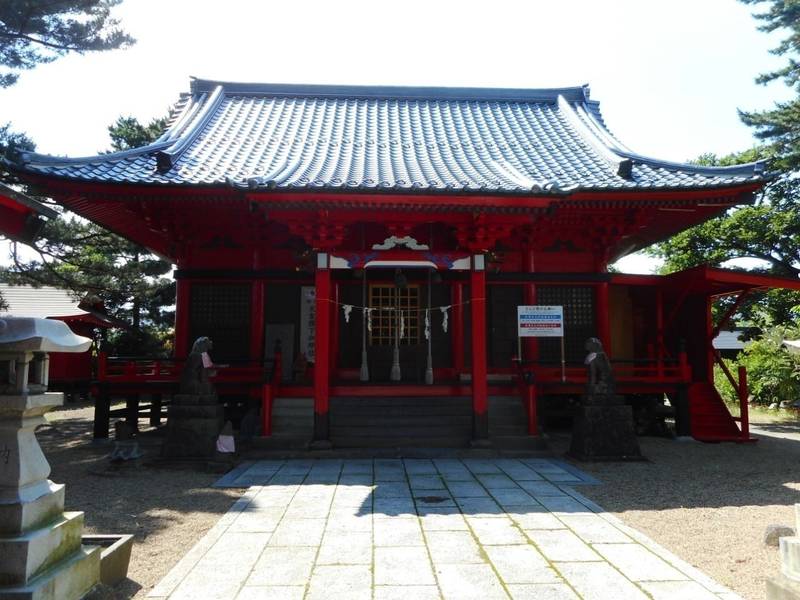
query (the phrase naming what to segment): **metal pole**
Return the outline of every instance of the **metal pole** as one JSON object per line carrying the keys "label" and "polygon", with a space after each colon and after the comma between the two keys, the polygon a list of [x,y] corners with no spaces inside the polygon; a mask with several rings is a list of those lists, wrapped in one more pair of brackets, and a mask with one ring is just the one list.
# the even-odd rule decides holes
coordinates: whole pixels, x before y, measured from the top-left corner
{"label": "metal pole", "polygon": [[369,382],[369,374],[367,348],[367,322],[368,318],[367,305],[367,271],[365,267],[362,271],[362,308],[362,349],[360,373],[359,378],[361,382]]}
{"label": "metal pole", "polygon": [[561,356],[562,378],[562,382],[566,382],[565,367],[565,348],[564,337],[562,334],[561,339]]}
{"label": "metal pole", "polygon": [[427,342],[427,362],[425,374],[425,384],[430,385],[434,384],[434,379],[432,361],[432,331],[430,313],[432,294],[431,295],[432,277],[432,270],[428,269],[427,309],[426,314],[426,328],[428,333]]}

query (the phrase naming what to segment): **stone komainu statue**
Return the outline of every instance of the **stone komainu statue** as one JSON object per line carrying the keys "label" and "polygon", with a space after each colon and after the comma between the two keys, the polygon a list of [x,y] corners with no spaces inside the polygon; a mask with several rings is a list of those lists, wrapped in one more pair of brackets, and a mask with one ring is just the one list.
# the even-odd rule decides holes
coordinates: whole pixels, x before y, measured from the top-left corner
{"label": "stone komainu statue", "polygon": [[586,356],[585,362],[587,369],[587,387],[586,394],[590,397],[595,397],[612,396],[615,392],[615,385],[610,361],[603,349],[601,341],[597,338],[588,338],[585,344],[585,348],[589,354]]}
{"label": "stone komainu statue", "polygon": [[194,343],[181,374],[180,383],[180,393],[201,395],[206,394],[213,394],[215,390],[209,379],[209,373],[213,364],[208,353],[212,350],[213,346],[211,339],[204,336],[197,339]]}

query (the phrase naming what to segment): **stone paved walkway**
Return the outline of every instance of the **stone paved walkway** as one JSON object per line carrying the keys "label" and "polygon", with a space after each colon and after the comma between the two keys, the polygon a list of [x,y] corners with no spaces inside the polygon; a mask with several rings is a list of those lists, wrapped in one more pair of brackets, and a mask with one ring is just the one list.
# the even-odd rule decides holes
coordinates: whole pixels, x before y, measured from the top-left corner
{"label": "stone paved walkway", "polygon": [[572,488],[591,480],[565,464],[545,459],[348,459],[261,461],[247,465],[226,476],[223,485],[251,487],[151,593],[150,598],[252,600],[371,600],[570,599],[625,600],[630,599],[731,600],[739,597],[607,513]]}

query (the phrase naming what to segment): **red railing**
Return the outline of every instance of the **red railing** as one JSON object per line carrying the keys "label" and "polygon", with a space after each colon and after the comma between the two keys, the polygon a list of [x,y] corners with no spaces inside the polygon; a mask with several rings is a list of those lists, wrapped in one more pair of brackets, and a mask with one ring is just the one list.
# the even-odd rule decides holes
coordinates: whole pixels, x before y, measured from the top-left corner
{"label": "red railing", "polygon": [[[548,389],[559,385],[572,387],[586,385],[586,366],[570,366],[563,368],[559,365],[550,365],[535,361],[519,361],[516,357],[512,359],[516,366],[517,380],[521,397],[527,413],[529,435],[534,436],[538,435],[537,400],[539,389],[545,385]],[[691,379],[691,369],[685,352],[680,352],[677,361],[653,360],[612,360],[615,381],[619,385],[648,383],[665,384],[689,383]]]}
{"label": "red railing", "polygon": [[[176,391],[184,361],[179,359],[155,359],[148,357],[129,357],[109,356],[101,351],[98,356],[98,384],[126,389],[135,388],[139,383],[142,390],[152,390],[162,386],[171,391]],[[209,378],[217,385],[249,388],[251,394],[260,389],[260,396],[262,407],[262,430],[264,435],[271,435],[272,425],[272,404],[280,386],[282,365],[281,352],[276,352],[274,358],[264,363],[256,363],[251,361],[217,366],[214,375]]]}

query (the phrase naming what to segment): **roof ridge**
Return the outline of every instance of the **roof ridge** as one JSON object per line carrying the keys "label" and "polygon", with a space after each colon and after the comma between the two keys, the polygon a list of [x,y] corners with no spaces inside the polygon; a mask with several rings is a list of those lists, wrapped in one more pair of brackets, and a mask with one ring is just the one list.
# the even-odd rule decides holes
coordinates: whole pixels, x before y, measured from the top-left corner
{"label": "roof ridge", "polygon": [[632,161],[628,158],[621,156],[592,130],[581,118],[575,109],[563,96],[558,96],[558,103],[559,111],[563,113],[568,122],[579,136],[593,148],[601,157],[605,161],[614,169],[615,174],[626,179],[632,179]]}
{"label": "roof ridge", "polygon": [[212,92],[204,94],[204,99],[195,103],[176,123],[165,141],[170,141],[172,145],[156,152],[157,169],[161,174],[169,171],[185,150],[194,140],[199,133],[212,117],[225,97],[224,88],[218,85]]}
{"label": "roof ridge", "polygon": [[555,103],[560,94],[574,101],[586,101],[589,97],[589,85],[547,88],[514,88],[468,87],[348,85],[280,83],[235,82],[201,79],[192,77],[191,90],[192,94],[207,93],[219,86],[224,88],[225,93],[291,97],[302,96],[348,98],[430,100],[451,100],[545,102]]}

